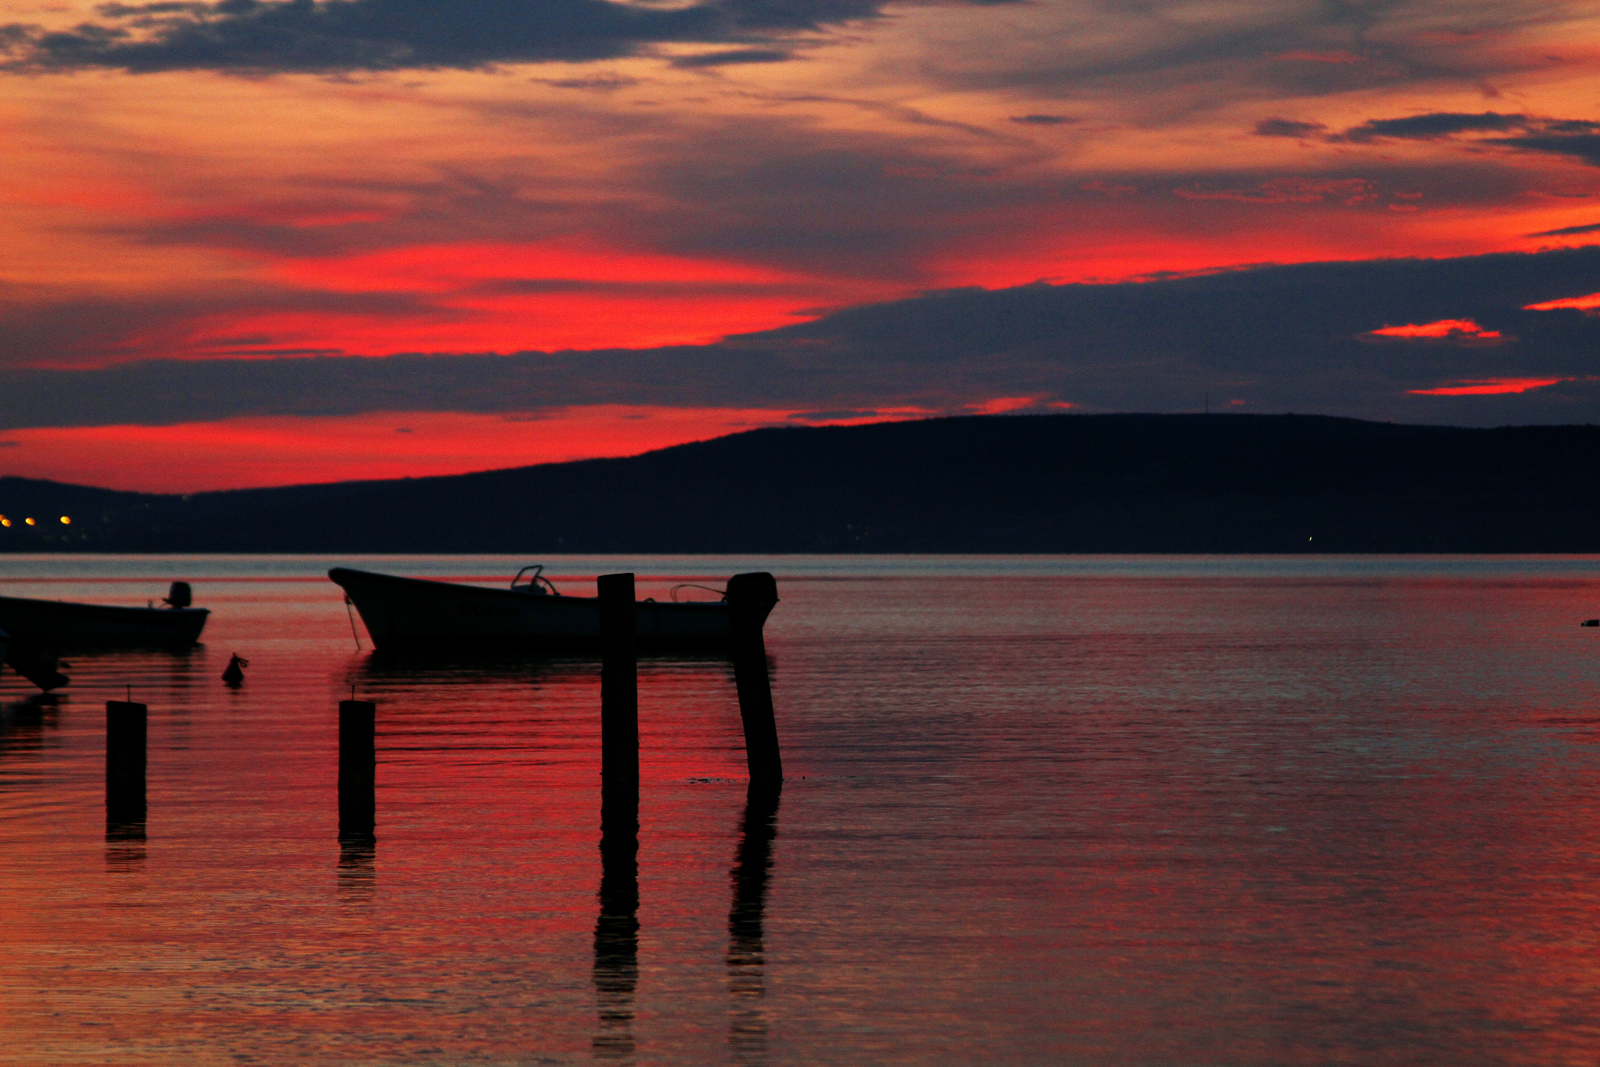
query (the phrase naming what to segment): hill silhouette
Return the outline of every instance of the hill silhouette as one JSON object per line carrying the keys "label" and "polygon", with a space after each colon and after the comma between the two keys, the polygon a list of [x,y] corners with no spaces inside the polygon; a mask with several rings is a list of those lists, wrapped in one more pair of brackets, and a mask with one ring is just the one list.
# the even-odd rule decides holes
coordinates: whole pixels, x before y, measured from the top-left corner
{"label": "hill silhouette", "polygon": [[1485,429],[1404,425],[1315,416],[1072,415],[979,416],[857,426],[761,429],[625,458],[560,463],[463,475],[174,495],[131,493],[10,477],[0,478],[1,551],[228,552],[492,552],[528,555],[561,552],[1589,552],[1600,550],[1600,427],[1538,426]]}

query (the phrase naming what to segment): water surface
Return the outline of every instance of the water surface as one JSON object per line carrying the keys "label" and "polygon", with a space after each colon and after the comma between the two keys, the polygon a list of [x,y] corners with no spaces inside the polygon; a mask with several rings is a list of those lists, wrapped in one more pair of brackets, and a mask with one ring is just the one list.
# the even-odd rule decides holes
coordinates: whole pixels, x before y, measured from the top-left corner
{"label": "water surface", "polygon": [[[196,651],[69,656],[72,686],[45,701],[8,670],[0,689],[0,1063],[1252,1064],[1564,1064],[1600,1059],[1597,896],[1600,861],[1597,674],[1600,559],[1585,557],[556,557],[545,561],[565,591],[591,593],[596,573],[636,570],[644,596],[758,567],[777,572],[782,600],[766,628],[787,781],[777,805],[747,807],[741,727],[729,666],[714,657],[643,660],[640,670],[642,779],[636,880],[601,866],[597,662],[580,658],[395,661],[376,656],[323,572],[335,564],[500,585],[525,561],[501,557],[0,557],[0,593],[142,605],[181,577],[214,615]],[[142,835],[106,832],[103,703],[129,693],[150,705],[148,811]],[[354,693],[378,703],[378,835],[371,845],[337,839],[337,701]],[[232,651],[252,664],[237,692],[218,680]]]}

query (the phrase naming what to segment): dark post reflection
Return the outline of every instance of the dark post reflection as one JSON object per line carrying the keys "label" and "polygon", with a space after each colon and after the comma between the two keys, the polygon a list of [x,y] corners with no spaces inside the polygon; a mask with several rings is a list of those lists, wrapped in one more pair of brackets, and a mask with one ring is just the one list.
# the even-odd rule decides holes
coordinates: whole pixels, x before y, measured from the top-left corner
{"label": "dark post reflection", "polygon": [[777,788],[764,788],[752,783],[740,831],[740,842],[731,875],[733,894],[729,916],[728,983],[730,1001],[729,1044],[738,1063],[766,1063],[767,1023],[764,1008],[764,906],[772,860],[772,845],[775,838],[779,793]]}
{"label": "dark post reflection", "polygon": [[11,751],[39,751],[45,746],[45,725],[57,728],[58,695],[53,693],[36,693],[0,708],[0,756]]}
{"label": "dark post reflection", "polygon": [[108,823],[106,834],[106,866],[109,871],[128,872],[142,868],[146,860],[146,841],[145,826],[143,822],[114,824]]}
{"label": "dark post reflection", "polygon": [[638,972],[637,953],[639,924],[637,920],[639,901],[637,856],[638,850],[638,795],[635,783],[626,783],[620,788],[603,789],[601,842],[602,874],[599,891],[599,914],[595,930],[593,976],[599,1019],[592,1046],[597,1059],[631,1062],[635,1047],[632,1027]]}
{"label": "dark post reflection", "polygon": [[365,903],[373,898],[375,886],[375,836],[370,834],[346,834],[340,836],[340,854],[338,866],[338,892],[340,900],[347,903]]}
{"label": "dark post reflection", "polygon": [[338,799],[340,856],[338,871],[338,889],[341,902],[358,903],[371,900],[375,882],[375,784],[376,750],[375,743],[376,703],[352,698],[339,704],[339,742]]}

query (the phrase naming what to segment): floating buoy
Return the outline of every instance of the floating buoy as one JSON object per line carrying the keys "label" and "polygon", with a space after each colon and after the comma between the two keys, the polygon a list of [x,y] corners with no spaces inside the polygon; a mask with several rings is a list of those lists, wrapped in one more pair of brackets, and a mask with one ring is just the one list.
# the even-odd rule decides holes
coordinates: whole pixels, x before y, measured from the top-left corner
{"label": "floating buoy", "polygon": [[250,663],[236,654],[231,655],[230,662],[224,671],[221,677],[224,682],[231,687],[238,688],[244,680],[243,668],[248,667]]}

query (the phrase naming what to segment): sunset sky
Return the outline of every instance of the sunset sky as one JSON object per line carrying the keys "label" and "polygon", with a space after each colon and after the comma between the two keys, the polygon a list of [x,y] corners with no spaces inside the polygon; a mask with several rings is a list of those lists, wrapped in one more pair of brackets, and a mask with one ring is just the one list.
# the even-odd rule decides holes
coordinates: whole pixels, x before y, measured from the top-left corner
{"label": "sunset sky", "polygon": [[1600,4],[1536,0],[1023,0],[999,3],[778,0],[613,3],[608,0],[236,0],[126,4],[0,2],[0,473],[167,491],[455,472],[636,451],[753,427],[1006,411],[1290,411],[1466,425],[1600,421],[1600,255]]}

